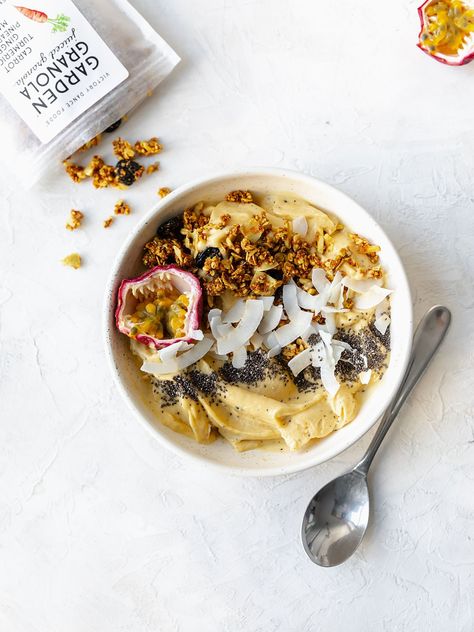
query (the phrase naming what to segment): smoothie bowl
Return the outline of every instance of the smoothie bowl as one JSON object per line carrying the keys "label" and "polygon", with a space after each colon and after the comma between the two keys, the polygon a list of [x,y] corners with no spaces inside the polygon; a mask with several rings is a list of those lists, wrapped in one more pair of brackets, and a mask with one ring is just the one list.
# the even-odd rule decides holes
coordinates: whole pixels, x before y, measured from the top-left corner
{"label": "smoothie bowl", "polygon": [[411,346],[412,312],[410,291],[400,259],[386,235],[370,215],[344,194],[313,178],[288,171],[260,169],[202,179],[177,190],[156,205],[137,226],[117,256],[107,289],[104,307],[105,343],[116,385],[139,420],[166,446],[185,456],[238,474],[271,475],[295,472],[326,461],[343,451],[372,427],[391,400],[405,370]]}

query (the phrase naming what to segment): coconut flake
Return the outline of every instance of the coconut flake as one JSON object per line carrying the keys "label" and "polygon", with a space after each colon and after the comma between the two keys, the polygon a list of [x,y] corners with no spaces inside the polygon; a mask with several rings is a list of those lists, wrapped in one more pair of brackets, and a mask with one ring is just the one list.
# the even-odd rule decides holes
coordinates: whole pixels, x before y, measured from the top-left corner
{"label": "coconut flake", "polygon": [[386,299],[377,305],[375,312],[375,318],[374,325],[379,332],[384,336],[390,323],[391,319],[389,313],[388,314],[389,304],[388,299]]}
{"label": "coconut flake", "polygon": [[319,294],[323,294],[327,290],[330,285],[330,283],[326,276],[325,271],[321,268],[314,268],[312,271],[312,281],[313,285]]}
{"label": "coconut flake", "polygon": [[374,285],[366,292],[357,295],[354,300],[354,307],[359,310],[366,310],[370,309],[374,307],[384,300],[392,291],[391,290]]}
{"label": "coconut flake", "polygon": [[265,345],[268,349],[270,349],[278,345],[278,341],[275,334],[275,331],[272,331],[262,337]]}
{"label": "coconut flake", "polygon": [[257,332],[250,338],[250,342],[255,350],[259,349],[262,345],[263,341],[263,336]]}
{"label": "coconut flake", "polygon": [[264,308],[264,312],[268,312],[271,308],[273,306],[274,300],[274,296],[270,296],[266,297],[260,297],[260,299],[259,300],[263,302]]}
{"label": "coconut flake", "polygon": [[244,299],[238,299],[226,313],[222,317],[222,322],[226,324],[229,323],[235,323],[239,322],[242,318],[244,313],[245,307],[245,303]]}
{"label": "coconut flake", "polygon": [[245,366],[247,359],[247,351],[245,346],[241,346],[233,352],[232,357],[232,366],[237,369],[243,368]]}
{"label": "coconut flake", "polygon": [[231,330],[225,337],[217,340],[217,350],[219,354],[223,354],[233,352],[240,347],[247,344],[252,336],[256,331],[262,319],[263,313],[263,303],[258,300],[250,299],[245,302],[245,309],[242,318],[236,327]]}
{"label": "coconut flake", "polygon": [[339,383],[335,375],[335,368],[336,364],[333,351],[332,342],[332,335],[326,332],[321,330],[320,333],[321,338],[324,345],[325,355],[324,361],[320,369],[321,373],[321,379],[324,387],[333,398],[339,389]]}
{"label": "coconut flake", "polygon": [[219,318],[219,320],[221,320],[222,314],[222,310],[217,308],[212,308],[208,313],[208,318],[209,324],[213,318]]}
{"label": "coconut flake", "polygon": [[315,311],[318,305],[318,295],[312,295],[296,285],[296,290],[298,303],[301,308],[310,310]]}
{"label": "coconut flake", "polygon": [[340,299],[341,293],[341,289],[342,275],[339,270],[337,271],[331,284],[329,290],[328,303],[332,303],[334,306]]}
{"label": "coconut flake", "polygon": [[271,358],[281,353],[282,347],[279,345],[275,345],[275,346],[271,348],[268,352],[268,358]]}
{"label": "coconut flake", "polygon": [[166,362],[172,359],[176,358],[178,351],[184,351],[192,347],[192,346],[183,341],[179,341],[172,344],[167,347],[162,348],[158,353],[159,358],[162,362]]}
{"label": "coconut flake", "polygon": [[265,334],[275,329],[278,325],[281,319],[283,312],[283,305],[277,305],[275,306],[271,306],[268,312],[266,312],[259,326],[258,331],[261,334]]}
{"label": "coconut flake", "polygon": [[323,310],[322,313],[325,318],[325,325],[321,327],[321,330],[325,330],[332,335],[336,333],[337,328],[336,327],[335,315],[331,312],[327,312]]}
{"label": "coconut flake", "polygon": [[371,368],[367,370],[359,373],[359,379],[361,383],[365,385],[369,384],[371,378],[372,372]]}
{"label": "coconut flake", "polygon": [[321,379],[324,387],[333,398],[336,395],[339,389],[340,385],[335,376],[334,367],[331,367],[328,363],[324,363],[320,369],[321,375]]}
{"label": "coconut flake", "polygon": [[316,328],[311,324],[309,326],[300,337],[303,339],[306,343],[312,335],[316,335],[318,332]]}
{"label": "coconut flake", "polygon": [[203,339],[204,338],[204,334],[202,330],[193,330],[191,331],[190,332],[189,337],[193,340],[199,341]]}
{"label": "coconut flake", "polygon": [[209,351],[209,355],[215,359],[219,361],[225,362],[228,361],[228,355],[221,355],[212,349]]}
{"label": "coconut flake", "polygon": [[301,310],[298,304],[297,295],[296,285],[293,281],[293,283],[289,283],[283,286],[283,302],[286,313],[290,320],[298,317],[301,312]]}
{"label": "coconut flake", "polygon": [[372,287],[381,285],[382,281],[381,279],[355,279],[345,276],[342,281],[342,284],[349,289],[357,293],[361,293],[362,294],[372,289]]}
{"label": "coconut flake", "polygon": [[288,362],[288,366],[292,372],[295,377],[300,373],[307,367],[311,364],[311,349],[307,348],[302,351],[295,356]]}
{"label": "coconut flake", "polygon": [[307,329],[311,323],[312,317],[313,315],[309,312],[304,312],[299,309],[299,314],[287,324],[279,328],[274,332],[279,345],[283,347],[291,343],[303,334]]}
{"label": "coconut flake", "polygon": [[384,314],[378,318],[374,321],[374,325],[377,330],[382,334],[380,335],[385,335],[386,332],[391,322],[390,316],[388,314]]}
{"label": "coconut flake", "polygon": [[308,231],[308,224],[306,219],[303,215],[299,217],[295,218],[292,223],[292,226],[293,232],[305,237]]}
{"label": "coconut flake", "polygon": [[145,361],[141,368],[142,371],[156,376],[172,373],[182,370],[195,363],[206,355],[214,343],[213,339],[209,337],[206,337],[197,343],[189,350],[180,355],[165,361],[157,362]]}

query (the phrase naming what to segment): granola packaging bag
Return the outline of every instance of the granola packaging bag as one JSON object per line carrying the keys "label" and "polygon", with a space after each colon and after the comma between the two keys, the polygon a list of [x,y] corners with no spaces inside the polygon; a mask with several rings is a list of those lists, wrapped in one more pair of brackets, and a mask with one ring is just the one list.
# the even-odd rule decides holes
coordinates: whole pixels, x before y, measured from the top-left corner
{"label": "granola packaging bag", "polygon": [[17,6],[18,0],[0,0],[0,130],[3,149],[0,160],[4,169],[9,170],[27,186],[35,184],[86,142],[112,125],[142,101],[172,70],[180,58],[126,0],[24,0],[29,6]]}

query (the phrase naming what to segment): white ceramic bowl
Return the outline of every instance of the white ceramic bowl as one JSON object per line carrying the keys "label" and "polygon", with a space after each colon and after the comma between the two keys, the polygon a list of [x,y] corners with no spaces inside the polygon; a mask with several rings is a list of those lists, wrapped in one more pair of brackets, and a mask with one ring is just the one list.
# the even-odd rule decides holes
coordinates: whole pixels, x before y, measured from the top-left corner
{"label": "white ceramic bowl", "polygon": [[[177,453],[205,465],[216,466],[230,473],[255,476],[288,474],[317,465],[336,456],[364,435],[377,421],[395,393],[406,368],[411,347],[412,333],[412,304],[409,286],[402,264],[394,247],[383,231],[370,215],[355,202],[334,188],[311,177],[294,172],[275,169],[252,169],[247,171],[223,174],[197,180],[178,189],[159,202],[134,229],[116,257],[106,291],[104,307],[104,322],[106,351],[117,388],[135,415],[162,444]],[[122,279],[136,276],[142,270],[141,263],[142,249],[145,242],[153,237],[158,225],[198,201],[222,199],[226,193],[236,189],[246,189],[262,192],[291,192],[336,215],[345,225],[381,246],[381,261],[388,274],[388,285],[394,290],[391,300],[392,319],[391,332],[392,348],[390,364],[380,384],[373,388],[356,417],[352,422],[304,451],[295,453],[257,450],[241,453],[236,453],[226,441],[219,440],[210,445],[201,445],[167,428],[152,414],[147,402],[150,398],[149,385],[140,378],[140,374],[129,350],[129,340],[115,329],[114,316],[117,288]]]}

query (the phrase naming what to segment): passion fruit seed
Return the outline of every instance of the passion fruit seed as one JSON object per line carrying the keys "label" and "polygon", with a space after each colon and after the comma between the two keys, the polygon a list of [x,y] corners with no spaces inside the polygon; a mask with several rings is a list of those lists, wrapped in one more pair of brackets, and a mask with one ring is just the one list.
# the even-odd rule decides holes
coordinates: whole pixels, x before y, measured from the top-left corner
{"label": "passion fruit seed", "polygon": [[195,259],[195,263],[198,268],[203,268],[205,262],[208,258],[213,257],[218,257],[222,260],[222,255],[220,251],[217,247],[208,247],[203,251],[198,254]]}
{"label": "passion fruit seed", "polygon": [[181,230],[183,227],[183,214],[175,217],[171,218],[163,223],[157,228],[156,235],[161,238],[175,238],[182,239]]}

